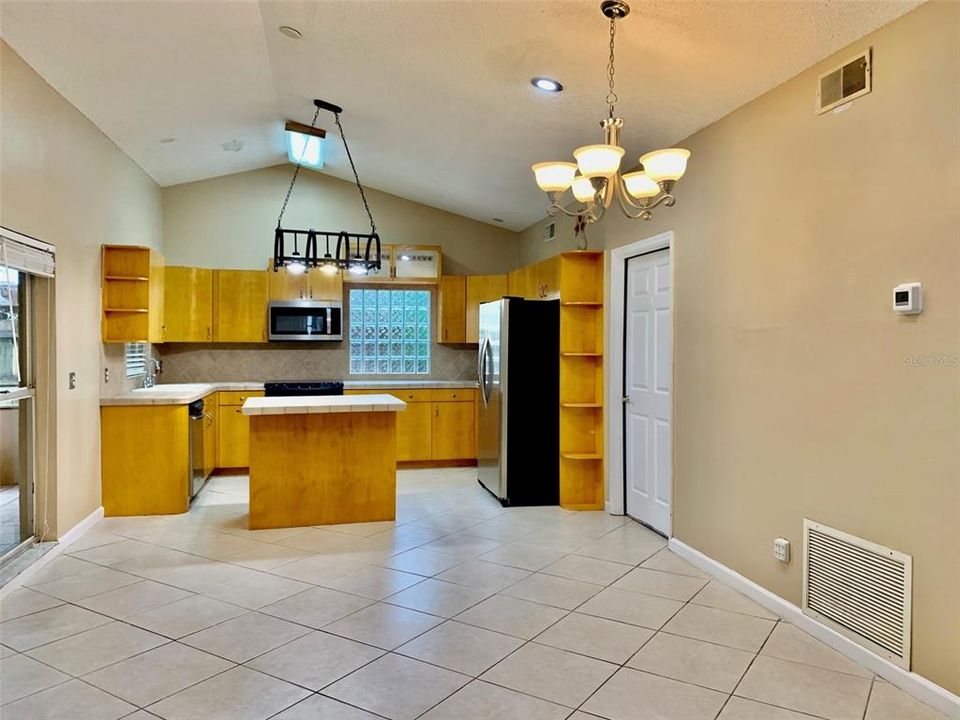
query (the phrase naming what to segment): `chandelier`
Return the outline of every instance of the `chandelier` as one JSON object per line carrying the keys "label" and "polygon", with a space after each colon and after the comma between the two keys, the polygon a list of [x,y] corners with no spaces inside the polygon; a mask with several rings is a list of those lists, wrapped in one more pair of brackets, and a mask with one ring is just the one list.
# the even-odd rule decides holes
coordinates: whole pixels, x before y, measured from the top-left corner
{"label": "chandelier", "polygon": [[[630,11],[629,5],[621,0],[603,0],[600,10],[609,20],[608,92],[605,99],[608,106],[608,117],[599,123],[604,133],[604,143],[577,148],[573,153],[576,162],[543,162],[532,165],[538,187],[547,193],[550,201],[548,212],[551,217],[561,212],[590,224],[601,219],[616,197],[622,211],[628,218],[649,220],[652,216],[652,210],[660,205],[670,207],[675,204],[674,187],[685,171],[690,152],[680,148],[663,149],[648,153],[639,158],[638,170],[621,175],[620,164],[625,151],[618,143],[623,120],[615,115],[615,104],[619,98],[615,91],[615,41],[616,21],[627,16]],[[560,202],[569,187],[581,207],[575,211],[567,210]]]}
{"label": "chandelier", "polygon": [[[334,275],[342,269],[356,275],[364,275],[381,269],[381,243],[371,211],[340,122],[341,107],[315,98],[316,110],[309,129],[314,130],[320,111],[324,109],[333,113],[370,225],[371,233],[349,233],[345,231],[319,231],[312,229],[292,229],[282,227],[283,216],[301,168],[307,147],[306,142],[297,163],[277,221],[274,237],[273,271],[285,268],[289,273],[300,274],[311,268],[318,268],[326,274]],[[287,253],[287,240],[292,240],[292,253]],[[320,254],[319,246],[321,238],[324,243],[324,253]],[[301,239],[303,250],[301,254]]]}

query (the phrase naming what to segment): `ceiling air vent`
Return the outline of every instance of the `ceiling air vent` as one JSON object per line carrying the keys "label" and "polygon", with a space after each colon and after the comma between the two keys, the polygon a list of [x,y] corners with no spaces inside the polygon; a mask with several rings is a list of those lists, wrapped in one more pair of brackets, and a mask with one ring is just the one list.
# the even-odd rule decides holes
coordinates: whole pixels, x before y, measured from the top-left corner
{"label": "ceiling air vent", "polygon": [[875,653],[909,671],[910,664],[912,558],[907,555],[829,527],[804,519],[803,611]]}
{"label": "ceiling air vent", "polygon": [[871,92],[871,50],[867,50],[825,73],[819,76],[818,84],[816,114],[821,114]]}

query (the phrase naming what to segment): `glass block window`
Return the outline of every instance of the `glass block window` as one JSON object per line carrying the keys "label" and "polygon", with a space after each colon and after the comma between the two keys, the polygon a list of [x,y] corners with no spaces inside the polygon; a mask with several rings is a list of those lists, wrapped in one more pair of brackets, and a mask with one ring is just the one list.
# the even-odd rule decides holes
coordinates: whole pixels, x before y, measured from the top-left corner
{"label": "glass block window", "polygon": [[349,352],[350,374],[430,374],[430,290],[407,290],[354,288],[349,291]]}

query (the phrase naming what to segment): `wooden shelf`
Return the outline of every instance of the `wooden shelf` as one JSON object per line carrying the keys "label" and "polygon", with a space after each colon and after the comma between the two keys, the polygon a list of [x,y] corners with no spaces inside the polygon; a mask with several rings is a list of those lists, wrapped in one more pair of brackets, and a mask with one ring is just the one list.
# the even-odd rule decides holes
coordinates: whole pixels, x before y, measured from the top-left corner
{"label": "wooden shelf", "polygon": [[603,407],[602,403],[586,402],[563,402],[560,407],[567,408],[601,408]]}
{"label": "wooden shelf", "polygon": [[604,353],[594,352],[561,352],[561,357],[602,357]]}
{"label": "wooden shelf", "polygon": [[592,307],[599,308],[603,307],[603,301],[562,301],[560,306],[569,307]]}
{"label": "wooden shelf", "polygon": [[105,280],[112,281],[144,282],[148,282],[150,277],[142,276],[129,276],[109,275],[104,277]]}
{"label": "wooden shelf", "polygon": [[105,308],[103,312],[110,313],[149,313],[148,309],[144,308]]}
{"label": "wooden shelf", "polygon": [[597,461],[603,458],[602,454],[596,453],[561,453],[561,457],[568,460],[581,461]]}

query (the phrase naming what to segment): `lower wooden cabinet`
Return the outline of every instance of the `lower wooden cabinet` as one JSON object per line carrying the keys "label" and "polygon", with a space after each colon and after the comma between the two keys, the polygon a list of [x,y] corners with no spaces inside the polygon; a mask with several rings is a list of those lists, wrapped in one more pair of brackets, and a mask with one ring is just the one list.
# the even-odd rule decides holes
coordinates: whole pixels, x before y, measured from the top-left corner
{"label": "lower wooden cabinet", "polygon": [[438,390],[386,388],[375,390],[346,390],[346,395],[373,394],[390,394],[407,403],[407,408],[397,414],[397,461],[403,462],[456,461],[476,459],[476,391],[472,389]]}
{"label": "lower wooden cabinet", "polygon": [[431,460],[458,460],[476,458],[475,405],[473,401],[454,401],[450,402],[432,402],[433,413],[432,424]]}
{"label": "lower wooden cabinet", "polygon": [[407,407],[404,411],[396,413],[397,417],[397,461],[418,461],[431,459],[431,446],[432,402],[415,402],[407,400]]}
{"label": "lower wooden cabinet", "polygon": [[216,467],[221,468],[244,468],[249,466],[249,419],[242,411],[242,405],[246,398],[263,396],[263,391],[248,392],[231,391],[219,393],[217,448],[217,458]]}

